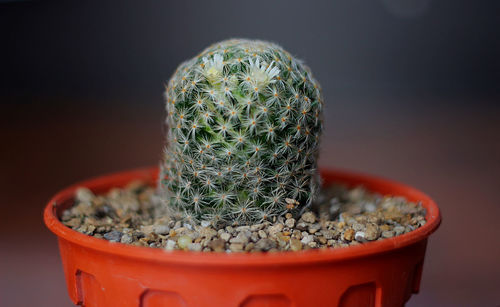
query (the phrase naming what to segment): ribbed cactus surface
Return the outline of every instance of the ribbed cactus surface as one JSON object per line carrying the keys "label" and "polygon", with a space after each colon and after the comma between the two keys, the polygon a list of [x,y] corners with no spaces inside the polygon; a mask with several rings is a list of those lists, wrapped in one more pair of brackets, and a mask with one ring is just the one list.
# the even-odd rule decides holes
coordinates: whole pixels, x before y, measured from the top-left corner
{"label": "ribbed cactus surface", "polygon": [[168,83],[166,91],[167,129],[167,138],[161,170],[160,187],[167,204],[193,222],[208,221],[214,224],[224,223],[251,224],[291,211],[293,213],[308,206],[315,196],[319,186],[319,177],[316,172],[319,140],[322,129],[321,113],[323,104],[319,85],[313,78],[308,68],[280,47],[268,42],[248,40],[227,40],[210,46],[196,57],[181,64]]}

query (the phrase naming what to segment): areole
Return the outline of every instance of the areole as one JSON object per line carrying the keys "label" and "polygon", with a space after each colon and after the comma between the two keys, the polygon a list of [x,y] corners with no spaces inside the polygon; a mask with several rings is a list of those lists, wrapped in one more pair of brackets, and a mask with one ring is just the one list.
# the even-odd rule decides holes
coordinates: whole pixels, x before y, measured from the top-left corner
{"label": "areole", "polygon": [[81,186],[87,187],[95,193],[103,193],[114,187],[121,187],[134,180],[142,180],[156,184],[158,173],[156,167],[113,174],[78,183],[60,192],[50,200],[44,211],[44,219],[48,228],[58,236],[61,255],[70,297],[74,303],[89,306],[324,306],[401,306],[414,293],[418,292],[426,246],[428,236],[439,227],[441,219],[439,209],[430,197],[411,187],[388,180],[341,171],[325,170],[320,171],[325,184],[340,182],[350,186],[361,185],[374,192],[402,196],[411,201],[420,201],[427,211],[425,225],[411,232],[395,237],[346,248],[268,253],[211,253],[177,251],[167,252],[160,249],[130,246],[84,235],[65,226],[58,219],[63,210],[72,205],[76,189]]}

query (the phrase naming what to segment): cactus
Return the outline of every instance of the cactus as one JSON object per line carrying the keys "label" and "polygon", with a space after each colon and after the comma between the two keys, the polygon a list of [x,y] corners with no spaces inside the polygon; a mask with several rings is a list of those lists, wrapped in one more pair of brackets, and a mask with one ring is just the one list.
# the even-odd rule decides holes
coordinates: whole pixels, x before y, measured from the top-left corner
{"label": "cactus", "polygon": [[297,214],[310,205],[319,190],[320,180],[316,170],[319,140],[322,129],[322,103],[320,88],[305,65],[275,44],[261,41],[232,39],[217,43],[209,47],[196,57],[181,64],[171,78],[166,88],[167,138],[161,170],[159,188],[168,206],[192,222],[208,221],[215,225],[222,224],[252,224],[289,212]]}

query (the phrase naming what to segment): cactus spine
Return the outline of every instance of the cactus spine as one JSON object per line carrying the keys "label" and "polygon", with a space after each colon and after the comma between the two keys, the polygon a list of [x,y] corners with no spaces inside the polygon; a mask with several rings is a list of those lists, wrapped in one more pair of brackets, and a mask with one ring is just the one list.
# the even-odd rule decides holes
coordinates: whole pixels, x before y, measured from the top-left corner
{"label": "cactus spine", "polygon": [[[289,211],[296,212],[310,205],[319,187],[319,177],[316,172],[319,140],[322,129],[321,113],[323,104],[319,85],[313,78],[308,68],[277,45],[268,42],[247,40],[227,40],[210,46],[196,57],[181,64],[171,78],[166,89],[167,137],[159,186],[169,206],[193,222],[209,221],[213,224],[226,223],[249,224],[265,220]],[[294,198],[299,203],[294,203],[289,200]]]}

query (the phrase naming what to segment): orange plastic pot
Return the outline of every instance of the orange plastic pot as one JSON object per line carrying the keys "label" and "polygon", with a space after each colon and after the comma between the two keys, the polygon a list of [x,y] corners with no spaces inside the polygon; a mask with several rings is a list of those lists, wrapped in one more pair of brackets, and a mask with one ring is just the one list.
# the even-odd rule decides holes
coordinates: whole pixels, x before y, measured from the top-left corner
{"label": "orange plastic pot", "polygon": [[344,172],[328,170],[321,171],[325,183],[340,182],[349,185],[361,185],[377,193],[403,196],[412,201],[420,201],[427,210],[427,223],[414,231],[392,238],[340,249],[310,250],[297,252],[255,253],[207,253],[176,251],[168,252],[160,249],[131,246],[119,243],[114,243],[81,234],[63,225],[58,218],[64,209],[72,206],[75,192],[78,186],[86,186],[96,193],[103,193],[114,187],[121,187],[133,180],[142,179],[154,184],[157,176],[157,168],[125,172],[101,177],[73,185],[54,196],[45,208],[44,219],[48,228],[58,236],[60,251],[70,297],[75,304],[90,306],[247,306],[402,306],[412,294],[418,292],[428,236],[440,225],[440,215],[438,207],[427,195],[413,188],[387,180]]}

